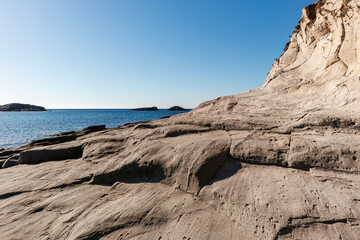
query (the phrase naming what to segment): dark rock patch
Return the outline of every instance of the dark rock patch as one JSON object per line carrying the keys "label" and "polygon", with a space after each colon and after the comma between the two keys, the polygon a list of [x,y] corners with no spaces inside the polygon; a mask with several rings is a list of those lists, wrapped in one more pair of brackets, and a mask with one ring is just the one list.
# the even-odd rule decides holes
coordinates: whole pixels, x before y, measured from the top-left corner
{"label": "dark rock patch", "polygon": [[59,148],[47,149],[35,149],[24,151],[20,153],[19,162],[21,164],[36,164],[49,161],[55,161],[80,158],[82,155],[82,145],[74,145],[76,146],[63,147]]}
{"label": "dark rock patch", "polygon": [[118,181],[126,182],[130,183],[143,182],[159,182],[165,178],[164,171],[161,165],[152,163],[149,163],[140,165],[136,162],[131,162],[133,163],[127,164],[116,170],[105,173],[99,174],[94,176],[91,182],[93,184],[101,184],[110,185]]}

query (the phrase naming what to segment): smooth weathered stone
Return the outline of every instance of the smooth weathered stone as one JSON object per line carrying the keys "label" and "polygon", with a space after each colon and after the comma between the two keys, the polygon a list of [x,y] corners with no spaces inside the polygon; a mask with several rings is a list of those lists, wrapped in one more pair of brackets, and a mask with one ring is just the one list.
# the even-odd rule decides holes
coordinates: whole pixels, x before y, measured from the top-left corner
{"label": "smooth weathered stone", "polygon": [[277,59],[262,88],[237,95],[223,97],[203,103],[191,112],[154,121],[128,124],[117,128],[84,134],[77,134],[75,139],[65,142],[56,140],[48,146],[27,146],[17,149],[0,151],[2,159],[12,154],[20,154],[20,166],[0,170],[1,181],[0,188],[0,239],[246,239],[357,239],[360,233],[360,63],[359,31],[360,27],[360,0],[321,0],[303,10],[303,15],[283,55]]}

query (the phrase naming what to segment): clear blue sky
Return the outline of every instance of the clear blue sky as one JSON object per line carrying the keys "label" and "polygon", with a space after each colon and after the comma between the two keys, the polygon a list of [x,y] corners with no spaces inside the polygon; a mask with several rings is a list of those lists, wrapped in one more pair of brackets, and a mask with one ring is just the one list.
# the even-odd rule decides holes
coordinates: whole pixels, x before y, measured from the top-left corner
{"label": "clear blue sky", "polygon": [[222,96],[236,94],[261,87],[275,59],[282,54],[283,49],[300,17],[302,8],[314,2],[309,0],[245,0],[0,0],[0,104],[19,102],[41,105],[50,108],[124,108],[156,105],[164,108],[176,105],[187,107],[195,107],[202,102]]}

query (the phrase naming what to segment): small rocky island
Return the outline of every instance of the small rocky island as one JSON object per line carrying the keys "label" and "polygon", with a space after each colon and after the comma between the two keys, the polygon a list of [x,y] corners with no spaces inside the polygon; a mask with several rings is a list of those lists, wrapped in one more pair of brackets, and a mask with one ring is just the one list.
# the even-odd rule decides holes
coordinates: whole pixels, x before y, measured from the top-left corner
{"label": "small rocky island", "polygon": [[14,103],[9,103],[11,104],[1,105],[0,106],[0,112],[3,111],[23,111],[47,111],[44,107],[40,106],[32,105],[28,104]]}
{"label": "small rocky island", "polygon": [[151,107],[147,107],[137,108],[131,109],[131,111],[158,111],[158,108],[155,106]]}
{"label": "small rocky island", "polygon": [[184,111],[188,109],[185,109],[179,106],[174,106],[172,107],[171,107],[167,110],[170,111]]}

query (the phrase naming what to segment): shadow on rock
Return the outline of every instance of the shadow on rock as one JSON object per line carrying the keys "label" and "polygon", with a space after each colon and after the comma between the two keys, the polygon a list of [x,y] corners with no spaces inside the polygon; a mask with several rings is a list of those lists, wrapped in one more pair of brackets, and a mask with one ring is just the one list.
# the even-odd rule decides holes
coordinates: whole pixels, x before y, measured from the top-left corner
{"label": "shadow on rock", "polygon": [[240,161],[233,158],[229,157],[217,171],[214,176],[211,180],[207,185],[211,185],[216,182],[224,180],[231,177],[237,173],[242,167],[241,163]]}

